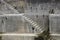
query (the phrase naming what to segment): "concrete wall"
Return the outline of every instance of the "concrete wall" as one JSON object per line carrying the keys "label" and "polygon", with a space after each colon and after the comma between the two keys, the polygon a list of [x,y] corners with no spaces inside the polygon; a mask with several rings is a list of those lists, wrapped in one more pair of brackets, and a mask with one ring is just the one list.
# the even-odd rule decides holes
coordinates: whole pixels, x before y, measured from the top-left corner
{"label": "concrete wall", "polygon": [[22,36],[4,36],[3,35],[2,40],[34,40],[34,37],[32,37],[26,36],[28,37]]}
{"label": "concrete wall", "polygon": [[50,33],[55,34],[53,33],[57,34],[60,34],[59,30],[60,32],[60,15],[58,14],[51,14],[49,17],[50,23],[49,21],[50,26],[49,24],[50,32]]}

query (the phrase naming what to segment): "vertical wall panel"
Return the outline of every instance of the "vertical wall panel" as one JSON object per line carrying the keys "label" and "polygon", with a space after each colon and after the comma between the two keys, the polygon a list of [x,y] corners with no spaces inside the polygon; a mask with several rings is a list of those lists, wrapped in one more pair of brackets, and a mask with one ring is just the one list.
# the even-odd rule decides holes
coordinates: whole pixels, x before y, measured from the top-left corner
{"label": "vertical wall panel", "polygon": [[55,33],[60,34],[60,15],[58,14],[51,14],[49,17],[50,23],[49,27],[50,29],[50,33]]}

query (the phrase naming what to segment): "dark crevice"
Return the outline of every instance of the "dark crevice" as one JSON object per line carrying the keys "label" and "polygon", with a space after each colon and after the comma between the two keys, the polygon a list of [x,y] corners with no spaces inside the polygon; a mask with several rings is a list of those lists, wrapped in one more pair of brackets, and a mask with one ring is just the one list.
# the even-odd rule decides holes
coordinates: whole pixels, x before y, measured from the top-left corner
{"label": "dark crevice", "polygon": [[40,36],[38,37],[37,37],[33,40],[44,40],[44,38]]}

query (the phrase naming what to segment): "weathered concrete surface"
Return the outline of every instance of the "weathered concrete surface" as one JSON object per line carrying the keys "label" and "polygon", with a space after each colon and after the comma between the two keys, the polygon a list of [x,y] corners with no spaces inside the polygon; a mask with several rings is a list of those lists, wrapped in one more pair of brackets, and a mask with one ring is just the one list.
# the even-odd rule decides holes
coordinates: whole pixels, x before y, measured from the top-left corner
{"label": "weathered concrete surface", "polygon": [[2,26],[3,28],[3,17],[0,17],[0,30],[1,34],[3,31]]}
{"label": "weathered concrete surface", "polygon": [[[6,33],[32,33],[36,32],[37,34],[39,32],[37,28],[35,31],[34,30],[33,25],[29,23],[26,19],[21,16],[3,16],[5,17],[1,16],[2,17],[1,21],[2,27],[2,31]],[[42,30],[46,29],[48,26],[48,15],[36,15],[38,14],[34,15],[25,14],[24,16],[28,17],[29,18],[33,21],[37,23],[39,26],[40,28],[41,26]]]}
{"label": "weathered concrete surface", "polygon": [[54,34],[58,33],[56,34],[60,34],[60,14],[51,14],[49,17],[49,21],[50,19],[49,24],[50,33]]}
{"label": "weathered concrete surface", "polygon": [[[48,15],[45,14],[49,14],[49,7],[48,8],[46,6],[48,5],[44,4],[43,5],[40,4],[40,5],[36,5],[36,7],[34,7],[34,5],[32,5],[32,8],[31,7],[27,5],[27,9],[24,10],[24,8],[25,6],[23,1],[18,1],[17,3],[15,0],[14,2],[10,3],[8,1],[7,3],[11,4],[12,6],[14,6],[13,8],[17,9],[19,12],[21,12],[21,13],[25,11],[26,13],[28,13],[29,15],[26,15],[28,18],[31,18],[32,20],[42,27],[41,28],[44,30],[45,29],[48,27]],[[7,16],[7,17],[3,18],[3,22],[5,23],[1,25],[5,25],[3,26],[3,30],[5,33],[35,33],[35,32],[38,33],[39,31],[37,30],[34,31],[34,28],[32,28],[32,25],[26,21],[25,19],[19,16],[14,16],[13,17],[11,16],[9,17]],[[4,14],[6,13],[6,14],[16,14],[14,10],[11,9],[9,5],[6,5],[6,4],[2,3],[3,5],[1,6],[1,10],[0,11],[5,13]],[[9,37],[3,37],[3,40],[9,40],[10,39],[10,40],[21,40],[20,37],[17,38],[16,37],[11,37],[9,36]],[[26,40],[32,40],[33,38],[32,37],[30,38],[30,37],[28,38],[28,37],[24,37],[24,38],[22,38],[22,40],[26,39]],[[38,13],[43,15],[35,15],[35,13],[37,14]],[[34,15],[30,15],[30,13]],[[20,3],[23,3],[20,5]],[[11,1],[10,1],[11,2]],[[46,6],[45,5],[46,5]],[[16,38],[16,39],[15,38]]]}
{"label": "weathered concrete surface", "polygon": [[[7,17],[7,20],[5,22],[5,32],[9,32],[7,33],[11,32],[15,32],[18,31],[19,30],[22,34],[24,31],[24,24],[21,18],[22,17]],[[17,33],[18,33],[19,32],[17,32]]]}
{"label": "weathered concrete surface", "polygon": [[3,0],[5,1],[9,4],[11,5],[17,10],[21,13],[24,13],[24,11],[26,4],[24,0]]}
{"label": "weathered concrete surface", "polygon": [[[32,28],[32,27],[27,26],[30,24],[28,22],[24,20],[25,19],[20,16],[8,16],[4,18],[4,25],[3,23],[4,27],[3,25],[3,30],[5,33],[32,33]],[[30,31],[31,31],[31,32],[30,32]]]}
{"label": "weathered concrete surface", "polygon": [[30,37],[26,36],[28,37],[22,36],[4,36],[3,35],[2,40],[34,40],[34,37]]}
{"label": "weathered concrete surface", "polygon": [[[20,14],[16,12],[18,12],[18,11],[14,9],[14,7],[3,1],[1,1],[0,6],[0,11],[4,13],[3,14]],[[3,13],[0,13],[1,14]]]}

